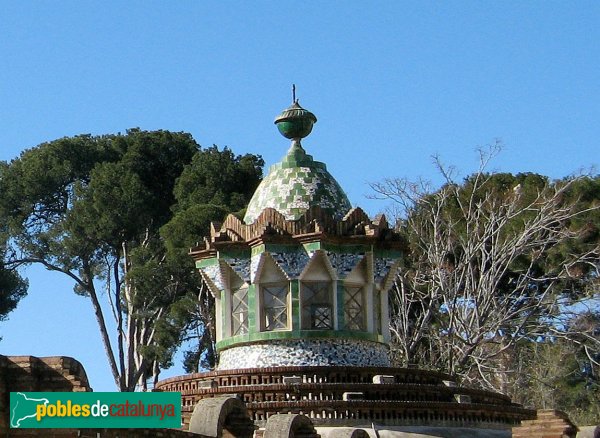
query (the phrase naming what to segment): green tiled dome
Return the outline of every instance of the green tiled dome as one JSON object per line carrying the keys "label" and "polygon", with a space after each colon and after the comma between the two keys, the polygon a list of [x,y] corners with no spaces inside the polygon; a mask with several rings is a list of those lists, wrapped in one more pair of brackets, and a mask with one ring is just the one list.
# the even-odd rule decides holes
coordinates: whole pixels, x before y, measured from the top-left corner
{"label": "green tiled dome", "polygon": [[351,205],[345,193],[336,181],[327,170],[324,163],[314,161],[312,157],[305,152],[298,139],[292,142],[292,146],[282,161],[271,166],[268,174],[258,187],[249,204],[243,221],[248,224],[253,223],[262,211],[269,207],[275,209],[289,220],[295,220],[299,218],[312,206],[317,205],[332,214],[336,219],[340,219],[351,209]]}

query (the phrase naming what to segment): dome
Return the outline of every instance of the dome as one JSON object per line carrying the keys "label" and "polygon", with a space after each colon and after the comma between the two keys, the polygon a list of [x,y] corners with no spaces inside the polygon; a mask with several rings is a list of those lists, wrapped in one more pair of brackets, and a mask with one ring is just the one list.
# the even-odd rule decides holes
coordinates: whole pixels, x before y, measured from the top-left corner
{"label": "dome", "polygon": [[351,204],[341,187],[328,171],[325,164],[315,160],[302,149],[299,139],[294,139],[291,147],[282,161],[271,166],[268,174],[259,185],[248,206],[244,220],[246,224],[253,223],[263,210],[270,207],[278,211],[288,220],[297,220],[312,206],[319,206],[337,219],[341,219],[351,208]]}

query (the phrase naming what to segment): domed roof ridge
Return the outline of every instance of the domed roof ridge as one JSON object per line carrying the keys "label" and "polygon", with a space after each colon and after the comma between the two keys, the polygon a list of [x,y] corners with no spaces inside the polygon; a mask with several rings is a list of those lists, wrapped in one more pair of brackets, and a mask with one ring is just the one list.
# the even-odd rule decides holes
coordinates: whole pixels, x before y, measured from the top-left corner
{"label": "domed roof ridge", "polygon": [[267,175],[260,184],[254,194],[247,208],[244,220],[246,224],[253,223],[264,209],[269,207],[278,211],[288,220],[297,220],[312,206],[317,205],[329,213],[336,219],[340,219],[351,209],[351,205],[343,190],[327,169],[325,163],[317,161],[302,148],[299,140],[295,138],[285,157],[278,163],[271,166]]}
{"label": "domed roof ridge", "polygon": [[291,147],[281,161],[271,166],[267,175],[259,185],[254,194],[247,208],[244,220],[246,224],[254,223],[262,211],[267,208],[272,208],[280,213],[288,220],[298,220],[311,206],[318,206],[339,221],[352,207],[346,195],[338,183],[328,171],[325,164],[314,160],[312,156],[307,154],[301,144],[301,139],[309,135],[316,120],[316,116],[299,105],[294,92],[294,100],[292,105],[281,113],[274,121],[283,136],[292,140]]}

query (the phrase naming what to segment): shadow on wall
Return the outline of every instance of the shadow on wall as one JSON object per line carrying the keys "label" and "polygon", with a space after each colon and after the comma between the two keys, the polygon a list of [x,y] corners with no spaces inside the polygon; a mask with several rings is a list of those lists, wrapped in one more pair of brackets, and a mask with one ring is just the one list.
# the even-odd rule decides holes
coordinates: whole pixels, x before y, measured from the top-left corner
{"label": "shadow on wall", "polygon": [[15,356],[9,357],[0,355],[0,431],[8,429],[9,392],[25,391],[30,392],[37,391],[60,392],[86,392],[91,390],[85,371],[81,363],[71,357],[52,357],[40,358],[32,356]]}

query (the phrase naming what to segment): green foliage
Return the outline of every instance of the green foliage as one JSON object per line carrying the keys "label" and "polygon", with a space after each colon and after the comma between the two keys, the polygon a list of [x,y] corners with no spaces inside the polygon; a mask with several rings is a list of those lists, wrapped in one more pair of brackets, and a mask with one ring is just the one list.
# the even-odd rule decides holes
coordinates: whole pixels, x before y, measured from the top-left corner
{"label": "green foliage", "polygon": [[[0,218],[7,226],[2,238],[9,242],[7,264],[10,269],[25,264],[36,263],[69,276],[75,283],[75,292],[91,298],[116,385],[123,390],[132,390],[139,381],[151,374],[157,375],[159,365],[167,366],[184,333],[194,322],[197,298],[201,283],[190,259],[186,254],[192,242],[207,234],[209,221],[222,219],[226,213],[240,209],[261,178],[262,158],[251,155],[237,157],[228,149],[220,151],[215,146],[202,151],[190,134],[132,129],[125,134],[98,136],[85,135],[48,142],[26,151],[17,159],[0,165]],[[111,341],[94,281],[101,281],[110,301],[117,329]],[[20,292],[12,294],[8,303],[14,303]]]}
{"label": "green foliage", "polygon": [[[559,263],[571,254],[590,254],[583,259],[569,267],[570,278],[565,283],[565,290],[569,291],[571,298],[583,294],[591,296],[600,292],[600,279],[597,272],[600,256],[597,245],[600,241],[600,199],[600,176],[579,178],[566,191],[565,202],[574,202],[577,213],[566,225],[569,229],[578,231],[577,237],[566,242],[554,249],[549,255],[548,262],[555,264]],[[565,179],[559,182],[563,184],[569,180]]]}
{"label": "green foliage", "polygon": [[72,138],[64,138],[48,143],[44,143],[35,148],[24,151],[19,158],[8,164],[4,163],[2,167],[2,197],[0,206],[2,217],[6,219],[10,230],[14,235],[24,231],[28,228],[35,228],[52,221],[59,220],[64,214],[68,206],[74,182],[79,181],[85,184],[89,179],[89,173],[96,163],[102,161],[111,161],[117,159],[116,151],[111,149],[111,136],[95,137],[85,135]]}
{"label": "green foliage", "polygon": [[[558,409],[567,413],[570,419],[578,425],[591,425],[600,423],[600,378],[598,374],[599,368],[588,356],[582,346],[568,340],[557,338],[553,339],[549,338],[543,341],[522,343],[518,348],[513,351],[510,360],[515,361],[520,361],[523,365],[507,389],[513,401],[539,409]],[[593,317],[598,328],[598,315]],[[578,318],[588,319],[587,315]]]}
{"label": "green foliage", "polygon": [[0,269],[0,322],[6,319],[8,314],[15,309],[20,299],[22,299],[26,294],[28,285],[27,281],[23,279],[14,270],[8,270],[1,266]]}
{"label": "green foliage", "polygon": [[72,207],[66,219],[67,228],[73,231],[72,236],[79,239],[86,238],[98,243],[105,244],[112,248],[119,248],[122,242],[138,240],[147,227],[153,227],[156,216],[155,204],[161,197],[162,193],[153,193],[143,182],[139,174],[131,169],[127,169],[123,163],[99,163],[90,173],[90,181],[87,185],[78,184],[75,189],[75,194]]}
{"label": "green foliage", "polygon": [[[507,173],[486,174],[478,173],[465,178],[463,183],[452,188],[457,194],[445,200],[441,214],[445,219],[436,232],[446,232],[452,236],[447,257],[448,266],[453,265],[463,257],[461,240],[478,233],[483,237],[491,223],[486,213],[477,217],[477,221],[473,223],[474,210],[487,212],[500,211],[501,205],[514,204],[517,213],[506,218],[507,222],[498,229],[498,233],[486,235],[487,240],[481,242],[483,248],[508,242],[523,233],[525,225],[541,210],[541,201],[559,186],[569,183],[569,188],[565,191],[562,202],[556,204],[555,209],[578,210],[570,212],[568,220],[551,224],[555,229],[563,228],[574,236],[542,247],[531,249],[530,253],[517,257],[508,265],[502,282],[496,285],[498,293],[509,293],[514,287],[514,279],[528,268],[540,278],[558,273],[568,259],[572,259],[573,254],[588,254],[570,267],[570,278],[564,278],[564,287],[573,289],[579,295],[592,283],[597,283],[597,279],[592,275],[598,267],[597,260],[600,255],[597,250],[600,239],[600,209],[600,176],[568,179],[552,182],[546,176],[530,173],[511,174]],[[412,220],[425,224],[434,223],[431,215],[437,213],[428,208],[433,198],[449,188],[445,186],[438,192],[423,197],[410,212]],[[414,255],[424,250],[417,242],[420,231],[403,226],[404,230]],[[547,283],[542,281],[535,285],[538,293],[543,291]],[[544,251],[544,257],[539,258],[535,250]],[[480,261],[470,260],[476,264]]]}
{"label": "green foliage", "polygon": [[170,222],[161,228],[161,233],[171,250],[176,250],[187,249],[194,246],[204,237],[209,235],[209,230],[211,221],[221,221],[230,211],[226,206],[210,204],[199,204],[193,205],[186,209],[177,211],[174,215]]}
{"label": "green foliage", "polygon": [[[210,222],[223,220],[227,214],[238,211],[247,205],[262,177],[262,167],[264,163],[261,157],[249,154],[242,156],[236,156],[227,147],[221,152],[214,146],[195,155],[191,163],[185,167],[174,188],[174,193],[177,201],[172,208],[174,214],[170,221],[161,228],[160,233],[166,243],[170,256],[177,253],[180,257],[204,238],[210,236]],[[214,320],[213,310],[214,302],[211,295],[205,289],[194,302],[197,308],[192,307],[186,308],[192,318],[187,320],[188,341],[195,340],[196,344],[185,354],[184,365],[187,370],[198,370],[198,368],[213,368],[216,358],[214,342],[215,337],[213,324]],[[193,269],[191,258],[186,255],[182,263]]]}
{"label": "green foliage", "polygon": [[227,147],[221,152],[214,146],[196,155],[191,164],[186,167],[177,181],[174,192],[177,199],[176,210],[183,210],[197,205],[208,204],[226,206],[228,211],[236,211],[245,208],[262,177],[262,168],[264,161],[258,156],[248,154],[243,156],[235,156]]}

